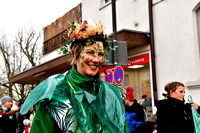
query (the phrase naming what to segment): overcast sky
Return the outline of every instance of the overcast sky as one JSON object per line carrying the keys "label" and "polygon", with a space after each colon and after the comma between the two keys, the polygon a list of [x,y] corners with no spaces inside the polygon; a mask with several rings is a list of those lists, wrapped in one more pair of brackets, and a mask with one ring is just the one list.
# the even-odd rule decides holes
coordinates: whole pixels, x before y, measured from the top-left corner
{"label": "overcast sky", "polygon": [[32,26],[37,29],[42,30],[44,26],[45,27],[53,22],[58,18],[62,16],[71,9],[79,4],[83,0],[0,0],[0,32],[5,34],[9,36],[13,36],[16,31],[20,28],[25,26],[26,27],[31,25]]}

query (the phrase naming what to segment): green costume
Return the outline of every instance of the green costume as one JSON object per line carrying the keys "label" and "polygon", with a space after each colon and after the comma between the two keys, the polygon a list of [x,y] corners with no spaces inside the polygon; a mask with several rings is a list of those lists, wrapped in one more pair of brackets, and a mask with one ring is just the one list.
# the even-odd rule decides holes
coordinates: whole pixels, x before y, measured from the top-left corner
{"label": "green costume", "polygon": [[76,69],[74,65],[72,69],[64,74],[60,74],[52,76],[42,82],[30,93],[22,107],[20,113],[25,115],[34,104],[36,108],[36,114],[34,118],[31,130],[31,133],[68,133],[97,133],[101,132],[106,133],[120,133],[129,132],[125,119],[124,114],[124,110],[125,90],[111,84],[105,82],[99,79],[99,73],[93,79],[80,74]]}

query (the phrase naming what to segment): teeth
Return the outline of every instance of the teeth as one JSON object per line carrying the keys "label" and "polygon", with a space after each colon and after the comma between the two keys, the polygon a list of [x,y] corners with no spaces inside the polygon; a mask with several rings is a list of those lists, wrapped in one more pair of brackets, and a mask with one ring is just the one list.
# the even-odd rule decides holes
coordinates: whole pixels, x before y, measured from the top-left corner
{"label": "teeth", "polygon": [[96,66],[89,66],[94,69],[98,67]]}

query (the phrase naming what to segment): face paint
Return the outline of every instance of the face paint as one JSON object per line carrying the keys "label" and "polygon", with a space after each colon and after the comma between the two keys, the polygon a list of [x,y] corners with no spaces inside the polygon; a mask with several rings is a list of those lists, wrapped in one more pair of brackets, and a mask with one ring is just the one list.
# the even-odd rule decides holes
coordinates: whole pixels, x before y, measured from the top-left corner
{"label": "face paint", "polygon": [[105,58],[104,56],[105,56],[103,45],[103,43],[101,42],[95,42],[95,43],[91,45],[91,43],[86,44],[86,45],[83,49],[81,53],[79,58],[77,60],[77,68],[78,72],[86,76],[91,77],[95,76],[99,71],[100,67],[101,68]]}
{"label": "face paint", "polygon": [[175,91],[171,92],[170,96],[179,100],[183,101],[184,100],[185,92],[185,88],[182,86],[178,86],[178,87]]}

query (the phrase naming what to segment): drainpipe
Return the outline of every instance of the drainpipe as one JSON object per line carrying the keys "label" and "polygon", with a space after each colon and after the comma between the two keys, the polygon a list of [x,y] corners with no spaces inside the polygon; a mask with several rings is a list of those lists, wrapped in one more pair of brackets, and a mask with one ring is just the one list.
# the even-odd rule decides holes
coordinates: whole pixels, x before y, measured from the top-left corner
{"label": "drainpipe", "polygon": [[153,90],[154,101],[157,101],[157,84],[156,71],[155,56],[155,52],[154,39],[154,35],[153,20],[153,15],[152,6],[153,8],[152,0],[148,0],[149,12],[149,20],[150,36],[150,42],[151,56],[152,74]]}

